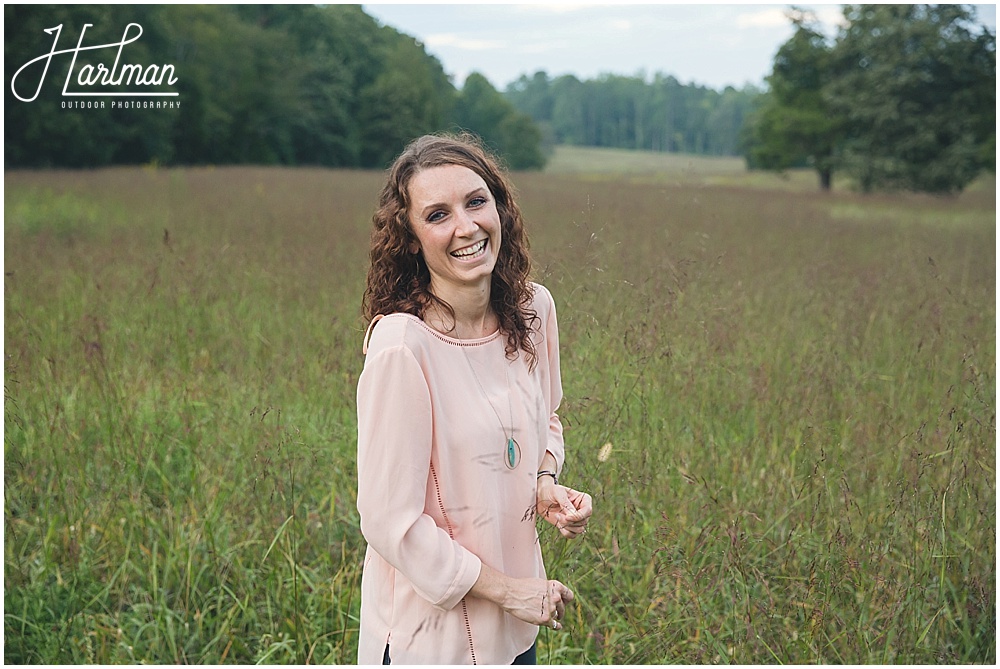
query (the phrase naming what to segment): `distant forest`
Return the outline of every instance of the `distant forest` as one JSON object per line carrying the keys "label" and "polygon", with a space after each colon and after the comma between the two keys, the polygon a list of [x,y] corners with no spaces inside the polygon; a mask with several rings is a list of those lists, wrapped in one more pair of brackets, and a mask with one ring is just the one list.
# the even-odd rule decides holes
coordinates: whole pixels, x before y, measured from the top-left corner
{"label": "distant forest", "polygon": [[742,124],[752,111],[762,92],[751,85],[741,90],[730,87],[720,92],[702,86],[681,84],[675,77],[657,73],[649,80],[640,76],[603,75],[595,79],[582,81],[571,75],[550,79],[544,70],[529,77],[525,75],[507,87],[505,94],[518,110],[527,114],[542,126],[544,135],[551,143],[713,155],[739,155]]}

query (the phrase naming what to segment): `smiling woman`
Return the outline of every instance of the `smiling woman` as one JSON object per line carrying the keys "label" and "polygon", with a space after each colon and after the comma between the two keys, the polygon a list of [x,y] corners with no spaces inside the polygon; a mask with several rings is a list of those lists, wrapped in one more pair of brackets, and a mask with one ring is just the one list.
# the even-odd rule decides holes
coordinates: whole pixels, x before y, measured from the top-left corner
{"label": "smiling woman", "polygon": [[[422,257],[430,276],[430,292],[448,304],[471,303],[483,317],[491,318],[494,314],[484,307],[489,298],[491,278],[502,239],[501,225],[495,202],[484,180],[469,168],[459,165],[443,165],[420,171],[412,179],[409,187],[412,230],[417,240],[410,245],[411,254]],[[466,334],[479,337],[496,330],[495,323],[484,322],[475,324],[475,330]],[[457,318],[450,328],[436,311],[429,314],[439,328],[449,331],[460,326]]]}
{"label": "smiling woman", "polygon": [[592,511],[591,497],[557,482],[565,456],[562,427],[556,412],[562,397],[556,315],[552,295],[543,287],[528,281],[530,265],[522,217],[506,177],[473,137],[426,136],[414,141],[392,165],[375,214],[364,312],[371,321],[364,346],[367,356],[358,386],[358,503],[362,531],[368,543],[363,579],[358,663],[534,664],[538,626],[561,630],[566,606],[575,595],[564,583],[546,577],[535,520],[540,515],[568,539],[583,535]]}

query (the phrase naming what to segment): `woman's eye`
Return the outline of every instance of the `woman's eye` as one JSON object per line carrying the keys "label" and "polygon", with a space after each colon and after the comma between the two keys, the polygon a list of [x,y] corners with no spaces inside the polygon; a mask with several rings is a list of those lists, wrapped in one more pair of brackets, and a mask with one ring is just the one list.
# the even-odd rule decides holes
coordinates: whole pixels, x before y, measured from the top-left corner
{"label": "woman's eye", "polygon": [[482,196],[474,197],[470,202],[470,207],[478,207],[483,205],[487,202],[486,198]]}
{"label": "woman's eye", "polygon": [[428,222],[436,222],[442,219],[446,214],[442,211],[436,211],[426,218]]}

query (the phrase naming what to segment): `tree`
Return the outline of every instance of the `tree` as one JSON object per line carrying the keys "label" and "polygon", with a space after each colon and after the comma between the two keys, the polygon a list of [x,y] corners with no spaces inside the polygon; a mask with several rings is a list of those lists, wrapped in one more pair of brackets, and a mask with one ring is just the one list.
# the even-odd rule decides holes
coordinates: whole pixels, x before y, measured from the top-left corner
{"label": "tree", "polygon": [[795,27],[794,35],[780,47],[775,57],[772,73],[766,78],[770,88],[759,109],[749,120],[744,150],[749,167],[776,170],[808,165],[816,169],[822,190],[831,189],[834,164],[834,153],[840,134],[839,120],[831,114],[824,92],[833,75],[830,67],[832,48],[807,15],[796,11],[790,17]]}
{"label": "tree", "polygon": [[536,121],[551,122],[553,117],[554,98],[550,81],[545,71],[538,71],[531,78],[524,74],[508,86],[505,97],[519,110],[527,114]]}
{"label": "tree", "polygon": [[541,132],[529,116],[520,112],[492,86],[486,77],[474,71],[466,79],[456,102],[453,118],[455,125],[478,135],[484,143],[502,156],[510,169],[537,169],[544,166],[545,158],[541,150]]}
{"label": "tree", "polygon": [[994,158],[995,142],[995,33],[976,27],[973,10],[958,5],[848,5],[843,12],[848,25],[841,30],[834,53],[833,71],[837,74],[827,89],[832,112],[843,119],[846,131],[841,160],[865,192],[878,188],[898,188],[940,193],[960,192]]}
{"label": "tree", "polygon": [[572,75],[563,75],[553,81],[551,86],[553,99],[552,112],[553,131],[558,142],[574,145],[587,145],[592,134],[593,116],[588,107],[589,102],[584,83]]}
{"label": "tree", "polygon": [[363,148],[361,164],[365,167],[386,167],[405,146],[408,141],[420,135],[445,129],[451,112],[455,92],[436,59],[428,55],[413,38],[388,39],[388,35],[400,35],[390,28],[383,26],[382,31],[392,31],[384,36],[381,71],[372,83],[361,90],[359,117]]}

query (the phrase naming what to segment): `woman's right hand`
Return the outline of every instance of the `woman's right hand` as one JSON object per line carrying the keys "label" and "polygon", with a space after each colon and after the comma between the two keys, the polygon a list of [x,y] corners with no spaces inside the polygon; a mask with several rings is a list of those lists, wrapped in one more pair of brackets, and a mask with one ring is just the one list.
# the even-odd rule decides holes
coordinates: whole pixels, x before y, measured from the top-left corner
{"label": "woman's right hand", "polygon": [[570,589],[559,581],[532,578],[528,579],[513,579],[506,602],[501,605],[507,612],[521,620],[533,624],[558,630],[562,627],[566,603],[573,601],[574,595]]}
{"label": "woman's right hand", "polygon": [[483,564],[479,578],[470,591],[470,595],[486,599],[495,603],[508,613],[525,622],[557,630],[561,628],[566,604],[574,599],[574,594],[568,587],[556,580],[548,580],[537,578],[515,578],[509,577]]}

